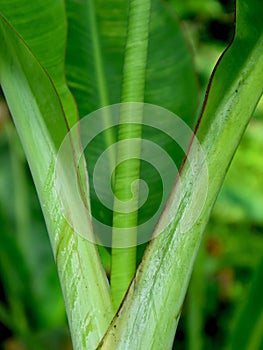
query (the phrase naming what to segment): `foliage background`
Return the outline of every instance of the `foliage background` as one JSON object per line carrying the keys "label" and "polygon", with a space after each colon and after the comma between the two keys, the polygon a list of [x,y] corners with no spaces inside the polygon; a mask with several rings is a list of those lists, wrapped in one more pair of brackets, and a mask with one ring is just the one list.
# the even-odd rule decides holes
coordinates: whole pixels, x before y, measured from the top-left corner
{"label": "foliage background", "polygon": [[[254,276],[262,260],[263,242],[263,138],[263,101],[258,107],[235,156],[212,214],[199,255],[185,303],[175,341],[174,348],[195,350],[202,349],[224,349],[236,332],[241,332],[239,325],[243,317],[242,310],[245,306]],[[7,349],[71,349],[70,340],[61,293],[45,226],[29,170],[11,119],[0,119],[0,295],[0,339],[1,347]],[[192,46],[200,83],[200,106],[203,99],[208,80],[216,61],[233,36],[233,0],[169,0],[182,20],[182,24]],[[246,315],[245,323],[247,328],[254,321],[252,312]],[[106,268],[109,263],[109,256],[103,256]],[[258,309],[262,306],[255,300],[253,307]]]}

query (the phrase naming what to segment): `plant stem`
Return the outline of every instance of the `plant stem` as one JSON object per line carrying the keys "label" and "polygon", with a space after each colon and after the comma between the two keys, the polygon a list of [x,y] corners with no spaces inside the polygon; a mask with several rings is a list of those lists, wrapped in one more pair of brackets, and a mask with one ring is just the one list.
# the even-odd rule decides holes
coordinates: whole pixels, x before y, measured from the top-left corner
{"label": "plant stem", "polygon": [[[135,273],[136,267],[136,253],[137,231],[138,207],[139,188],[138,183],[140,172],[140,142],[137,142],[141,137],[142,110],[136,110],[131,106],[124,105],[120,112],[120,116],[118,136],[118,141],[126,140],[129,142],[122,142],[118,145],[117,156],[117,163],[124,159],[128,159],[130,150],[133,149],[133,158],[135,156],[132,161],[123,162],[116,168],[114,192],[115,194],[113,220],[112,243],[111,282],[112,298],[115,309],[117,309]],[[145,78],[145,73],[147,61],[148,35],[150,16],[151,0],[130,0],[129,9],[129,19],[126,46],[123,77],[122,96],[122,102],[143,102],[144,98]],[[126,201],[126,208],[131,210],[128,214],[121,213],[120,203],[119,200]],[[128,201],[131,197],[131,185],[133,190],[132,199],[135,210],[132,209]],[[126,124],[130,121],[138,124]],[[120,235],[118,228],[123,228]],[[134,137],[138,140],[135,143]],[[125,228],[129,228],[128,232]]]}
{"label": "plant stem", "polygon": [[[68,129],[64,119],[68,116],[62,108],[62,103],[48,76],[21,39],[5,19],[0,15],[0,45],[3,49],[0,55],[0,82],[21,139],[35,183],[48,230],[53,251],[56,261],[69,322],[74,349],[95,349],[108,327],[113,315],[107,279],[99,258],[97,249],[94,244],[79,235],[76,227],[78,220],[81,206],[75,203],[75,197],[74,187],[60,188],[59,197],[55,179],[56,167],[58,160],[58,151],[64,138],[68,133]],[[74,169],[76,152],[80,152],[78,135],[74,132],[74,138],[68,149],[68,163],[62,162],[60,168],[61,181],[60,186],[67,185],[68,175],[74,173],[68,168]],[[81,217],[81,223],[87,232],[92,234],[91,219],[86,209]],[[66,205],[62,207],[62,195],[66,195]],[[43,101],[43,96],[47,96],[48,100]],[[29,83],[28,77],[34,77]],[[83,183],[85,190],[88,183]]]}

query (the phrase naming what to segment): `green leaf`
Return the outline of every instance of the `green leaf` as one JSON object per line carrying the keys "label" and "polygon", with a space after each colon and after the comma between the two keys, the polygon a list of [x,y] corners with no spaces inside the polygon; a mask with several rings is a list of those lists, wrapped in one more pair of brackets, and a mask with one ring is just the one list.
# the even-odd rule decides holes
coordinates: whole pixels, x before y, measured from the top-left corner
{"label": "green leaf", "polygon": [[[101,349],[172,348],[173,340],[193,265],[206,223],[230,162],[237,147],[241,137],[263,91],[263,31],[261,23],[261,12],[262,4],[260,0],[253,0],[249,4],[243,0],[238,0],[236,6],[236,30],[235,39],[231,46],[221,58],[210,82],[208,93],[201,116],[196,129],[196,134],[207,160],[198,164],[198,156],[196,144],[193,139],[187,158],[192,161],[196,160],[196,166],[194,173],[188,162],[185,162],[180,174],[180,181],[183,191],[180,198],[178,182],[174,189],[165,211],[154,233],[160,233],[150,244],[123,303],[100,346]],[[205,190],[205,169],[206,165],[209,173],[209,186],[205,203],[201,203]],[[180,200],[178,210],[174,210],[178,196]],[[193,206],[190,199],[194,192]],[[163,310],[170,310],[166,314]]]}
{"label": "green leaf", "polygon": [[[149,33],[149,37],[148,58],[146,70],[145,91],[145,102],[157,105],[165,108],[174,113],[184,120],[192,128],[196,119],[199,88],[190,43],[189,45],[187,34],[184,30],[176,14],[168,3],[158,0],[153,0],[151,7],[151,15]],[[176,164],[179,166],[181,161]]]}
{"label": "green leaf", "polygon": [[[15,221],[15,226],[13,232],[15,239],[12,240],[14,245],[17,244],[24,260],[28,273],[27,279],[23,278],[23,284],[28,290],[27,292],[26,309],[30,315],[33,315],[35,327],[60,326],[64,324],[65,320],[65,310],[60,288],[58,281],[56,268],[53,261],[50,244],[44,224],[39,206],[37,202],[35,189],[31,181],[28,181],[28,170],[26,164],[26,160],[14,126],[10,121],[5,127],[5,131],[7,136],[10,150],[9,157],[11,165],[11,169],[4,167],[1,171],[6,171],[9,182],[11,182],[13,191],[8,193],[8,198],[12,205],[12,221]],[[16,267],[17,265],[17,259],[10,257]],[[44,302],[47,297],[50,302]],[[31,214],[34,209],[34,215]],[[34,234],[37,230],[38,234]]]}
{"label": "green leaf", "polygon": [[[130,78],[136,86],[132,86],[128,101],[143,101],[165,107],[176,113],[192,126],[196,116],[198,86],[193,64],[192,56],[185,37],[177,18],[171,7],[159,0],[152,0],[149,29],[145,30],[144,35],[149,37],[145,67],[139,70],[136,58],[130,62],[129,72],[125,73],[124,63],[128,57],[125,48],[128,38],[126,33],[130,33],[127,27],[131,12],[128,8],[129,2],[119,0],[107,1],[103,0],[89,1],[78,1],[66,0],[69,27],[66,62],[67,77],[70,88],[76,99],[81,118],[100,107],[128,100],[124,97],[122,83],[125,83],[127,74],[134,77],[140,71],[141,79],[136,82]],[[120,131],[112,128],[96,139],[86,150],[89,174],[92,215],[99,221],[108,225],[112,224],[113,211],[100,202],[94,188],[93,177],[94,167],[98,158],[108,146],[115,142]],[[153,208],[158,208],[162,194],[160,180],[152,170],[141,162],[140,167],[141,177],[146,178],[151,194],[144,209],[134,216],[140,222],[144,222],[152,214]],[[179,167],[183,158],[183,154],[178,147],[174,152],[174,144],[169,138],[153,129],[140,128],[138,134],[142,133],[143,137],[154,141],[171,153],[174,160]],[[111,125],[111,116],[106,114],[101,122],[106,128]],[[106,172],[110,173],[114,167],[115,155],[112,155]],[[129,191],[131,181],[127,177],[122,187]],[[130,264],[117,262],[117,270]],[[108,186],[101,173],[101,186]],[[129,222],[128,215],[123,215],[123,222]],[[140,26],[135,23],[133,37]],[[127,133],[123,132],[123,138],[129,138]],[[130,163],[129,168],[134,166]],[[149,231],[153,229],[154,223]],[[132,259],[134,264],[134,253]]]}
{"label": "green leaf", "polygon": [[[82,117],[101,107],[121,102],[122,79],[128,18],[128,2],[120,0],[107,1],[103,0],[81,1],[66,0],[66,6],[68,21],[68,35],[66,65],[67,79],[71,90],[77,102],[81,117]],[[191,53],[185,35],[175,14],[171,7],[159,0],[153,0],[151,8],[151,19],[149,31],[149,43],[146,73],[145,102],[155,104],[167,108],[182,117],[188,124],[192,125],[196,115],[198,86]],[[163,45],[160,50],[160,41]]]}
{"label": "green leaf", "polygon": [[66,84],[64,63],[67,31],[67,26],[64,1],[58,0],[49,0],[44,2],[40,0],[29,3],[25,0],[3,0],[1,3],[1,12],[13,26],[25,41],[41,64],[47,71],[51,78],[60,96],[66,115],[67,120],[70,126],[74,125],[78,120],[76,107],[73,99]]}
{"label": "green leaf", "polygon": [[[111,305],[106,277],[101,265],[96,247],[76,234],[64,216],[55,187],[54,176],[57,152],[64,137],[68,131],[64,113],[61,102],[52,82],[44,70],[23,41],[5,19],[1,16],[0,27],[0,45],[2,49],[0,56],[0,82],[25,151],[38,193],[42,208],[46,221],[63,291],[66,307],[74,345],[76,349],[95,347],[107,328],[112,316]],[[86,225],[87,230],[91,230],[90,218],[83,217],[83,221]]]}

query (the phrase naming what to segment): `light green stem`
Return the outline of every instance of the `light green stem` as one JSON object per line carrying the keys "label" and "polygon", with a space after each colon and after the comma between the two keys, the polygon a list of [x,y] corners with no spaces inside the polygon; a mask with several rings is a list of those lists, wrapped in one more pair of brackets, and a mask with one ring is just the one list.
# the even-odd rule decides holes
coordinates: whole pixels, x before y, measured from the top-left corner
{"label": "light green stem", "polygon": [[[126,140],[129,142],[120,142],[117,152],[117,165],[120,160],[129,159],[129,152],[133,147],[133,157],[136,156],[132,161],[123,162],[116,168],[114,193],[116,198],[114,202],[112,241],[111,286],[113,303],[116,310],[119,306],[121,301],[134,275],[136,268],[137,218],[138,220],[138,197],[139,190],[138,181],[140,173],[140,142],[134,142],[134,137],[138,141],[141,137],[142,110],[136,110],[132,107],[124,106],[121,111],[119,124],[118,141]],[[122,98],[122,102],[143,102],[144,98],[145,78],[145,73],[147,61],[148,35],[151,1],[130,0],[129,18],[125,57],[123,77]],[[126,201],[126,208],[131,209],[129,213],[125,214],[121,213],[120,202],[117,200]],[[132,198],[134,210],[130,207],[129,201]],[[123,229],[120,234],[118,228],[129,228],[129,232]],[[138,124],[126,124],[130,121]]]}

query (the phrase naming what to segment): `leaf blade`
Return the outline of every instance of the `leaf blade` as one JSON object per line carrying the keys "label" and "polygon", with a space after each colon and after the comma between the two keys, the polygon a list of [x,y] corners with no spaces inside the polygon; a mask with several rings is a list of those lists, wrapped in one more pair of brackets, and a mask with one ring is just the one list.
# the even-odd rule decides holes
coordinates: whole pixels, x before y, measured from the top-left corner
{"label": "leaf blade", "polygon": [[1,1],[1,11],[25,41],[39,61],[49,74],[60,96],[64,109],[66,113],[66,117],[70,126],[74,125],[78,119],[78,114],[74,100],[66,84],[64,68],[65,64],[65,53],[67,27],[64,1],[58,0],[49,0],[44,3],[38,0],[31,4],[26,1],[8,0]]}
{"label": "leaf blade", "polygon": [[[112,316],[111,303],[105,274],[101,266],[96,247],[76,234],[63,215],[54,183],[54,173],[58,149],[68,130],[61,101],[49,77],[30,51],[6,20],[1,16],[0,29],[0,38],[2,50],[0,56],[0,81],[7,101],[21,139],[34,179],[48,228],[53,251],[55,255],[64,296],[74,344],[77,349],[81,349],[83,344],[88,347],[96,345],[107,328]],[[85,298],[86,294],[90,295],[90,298]],[[84,326],[85,332],[81,332]],[[34,79],[29,78],[34,75]]]}

